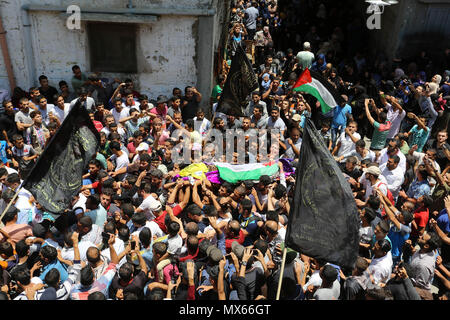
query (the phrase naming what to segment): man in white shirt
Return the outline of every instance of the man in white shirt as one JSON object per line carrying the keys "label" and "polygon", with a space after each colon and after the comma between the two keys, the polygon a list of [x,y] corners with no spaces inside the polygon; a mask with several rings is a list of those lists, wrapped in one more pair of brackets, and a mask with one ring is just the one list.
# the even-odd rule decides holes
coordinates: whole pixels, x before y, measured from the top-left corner
{"label": "man in white shirt", "polygon": [[267,128],[272,128],[279,129],[281,132],[283,136],[286,129],[286,126],[284,122],[279,116],[279,108],[275,106],[271,108],[271,116],[268,118],[267,123]]}
{"label": "man in white shirt", "polygon": [[334,156],[337,152],[338,157],[344,156],[351,153],[352,151],[356,150],[356,142],[362,139],[360,135],[357,131],[356,133],[357,127],[357,123],[354,121],[350,121],[344,132],[340,135],[336,142],[336,145],[332,153]]}
{"label": "man in white shirt", "polygon": [[83,87],[82,86],[79,90],[79,97],[75,99],[70,102],[70,108],[71,110],[76,103],[79,98],[80,100],[80,101],[85,108],[89,111],[91,111],[94,109],[95,105],[95,101],[93,98],[89,97],[88,98],[88,93],[86,89]]}
{"label": "man in white shirt", "polygon": [[384,99],[381,95],[381,100],[387,110],[387,120],[391,122],[391,126],[388,134],[386,139],[393,139],[399,132],[402,121],[405,117],[406,113],[401,106],[397,101],[395,97],[390,96],[386,95]]}
{"label": "man in white shirt", "polygon": [[385,165],[388,161],[389,157],[396,155],[400,158],[399,165],[398,165],[401,169],[403,173],[403,175],[406,171],[406,158],[404,154],[400,151],[399,146],[399,141],[394,139],[389,142],[387,148],[382,149],[379,154],[377,161],[380,166]]}
{"label": "man in white shirt", "polygon": [[384,195],[387,195],[387,188],[386,179],[383,177],[379,168],[375,166],[371,166],[363,170],[364,172],[359,181],[361,184],[365,185],[365,202],[359,201],[361,200],[356,199],[357,206],[365,206],[367,201],[371,195],[376,195],[376,191],[372,188],[376,187],[381,190]]}
{"label": "man in white shirt", "polygon": [[111,111],[111,115],[112,114],[114,118],[116,123],[119,124],[120,122],[120,120],[127,118],[130,116],[129,113],[130,108],[122,104],[122,100],[120,98],[116,98],[114,101],[114,107]]}
{"label": "man in white shirt", "polygon": [[160,211],[162,207],[160,201],[157,200],[152,196],[151,191],[151,184],[146,183],[142,191],[142,194],[144,199],[140,206],[136,209],[136,213],[143,212],[144,212],[146,216],[149,221],[154,219],[156,217],[154,213],[154,212],[158,212]]}
{"label": "man in white shirt", "polygon": [[372,249],[374,253],[374,256],[369,265],[368,270],[369,274],[375,285],[386,284],[390,277],[392,270],[393,263],[392,258],[390,253],[391,247],[390,243],[387,239],[383,239],[377,241]]}
{"label": "man in white shirt", "polygon": [[53,106],[48,108],[48,113],[53,115],[59,119],[60,123],[62,123],[68,114],[70,110],[70,104],[64,102],[64,98],[62,95],[58,95],[57,99],[56,100],[56,105],[51,105]]}
{"label": "man in white shirt", "polygon": [[388,188],[391,192],[394,198],[397,199],[399,192],[404,181],[404,174],[399,165],[400,159],[396,154],[388,159],[387,163],[380,166],[381,173],[386,179]]}
{"label": "man in white shirt", "polygon": [[[108,160],[108,169],[111,171],[117,171],[121,169],[122,168],[126,168],[129,164],[129,159],[127,154],[121,150],[121,148],[120,143],[116,141],[112,141],[109,146],[111,151],[113,154]],[[117,176],[120,181],[124,178],[124,174],[121,174]]]}
{"label": "man in white shirt", "polygon": [[301,69],[304,70],[307,68],[311,68],[312,66],[312,62],[314,61],[315,57],[313,53],[311,51],[311,46],[309,42],[305,42],[303,45],[303,51],[298,52],[296,58]]}

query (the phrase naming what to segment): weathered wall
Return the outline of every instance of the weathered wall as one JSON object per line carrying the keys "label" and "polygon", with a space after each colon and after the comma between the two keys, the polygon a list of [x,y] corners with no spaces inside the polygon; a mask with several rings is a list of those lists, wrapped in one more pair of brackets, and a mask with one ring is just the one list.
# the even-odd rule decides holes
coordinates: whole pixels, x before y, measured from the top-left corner
{"label": "weathered wall", "polygon": [[[381,16],[381,30],[372,30],[369,32],[372,49],[377,52],[384,52],[390,59],[398,57],[407,58],[418,55],[421,50],[426,50],[430,56],[437,56],[448,46],[450,39],[450,0],[402,0],[396,5],[385,7],[385,11]],[[366,3],[361,2],[357,5],[363,10],[368,7]],[[366,18],[370,15],[365,14]]]}
{"label": "weathered wall", "polygon": [[[136,81],[136,87],[153,98],[160,94],[171,95],[172,88],[177,86],[183,89],[188,85],[198,85],[199,69],[204,69],[201,75],[210,79],[203,78],[201,92],[209,98],[212,79],[209,72],[214,46],[216,46],[214,34],[216,17],[204,18],[189,16],[161,15],[157,22],[138,25],[137,40],[137,52],[138,74],[119,74],[103,73],[102,76],[124,78],[129,76]],[[87,73],[91,72],[90,67],[86,22],[81,22],[81,30],[70,30],[66,28],[66,22],[59,12],[29,12],[31,26],[33,58],[31,65],[35,66],[35,79],[30,78],[31,74],[25,48],[31,44],[26,42],[23,12],[20,8],[24,4],[67,6],[75,3],[90,8],[125,8],[129,0],[45,0],[41,1],[21,0],[5,0],[0,3],[1,15],[5,30],[17,85],[26,90],[32,85],[37,85],[39,75],[44,74],[48,76],[51,84],[56,87],[59,80],[66,80],[69,84],[72,76],[71,66],[77,64]],[[188,9],[211,8],[218,0],[133,0],[133,5],[138,8],[184,8]],[[2,57],[0,57],[0,86],[10,89]],[[199,30],[199,19],[210,19],[205,21]],[[198,57],[205,57],[202,62]]]}

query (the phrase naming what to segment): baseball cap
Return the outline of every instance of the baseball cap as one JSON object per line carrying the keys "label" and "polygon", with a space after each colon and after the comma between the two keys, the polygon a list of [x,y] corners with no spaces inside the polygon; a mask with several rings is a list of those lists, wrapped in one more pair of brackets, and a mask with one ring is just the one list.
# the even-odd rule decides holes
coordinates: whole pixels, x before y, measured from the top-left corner
{"label": "baseball cap", "polygon": [[369,166],[371,167],[365,168],[364,167],[363,172],[372,174],[376,176],[380,176],[381,175],[381,171],[378,167],[374,166]]}
{"label": "baseball cap", "polygon": [[292,120],[295,121],[300,121],[301,120],[301,116],[298,114],[296,114],[292,116]]}
{"label": "baseball cap", "polygon": [[206,251],[207,255],[211,261],[215,262],[213,263],[218,263],[223,257],[222,251],[215,246],[210,246]]}
{"label": "baseball cap", "polygon": [[149,206],[149,210],[153,211],[157,211],[161,210],[162,206],[160,202],[158,201],[152,201]]}
{"label": "baseball cap", "polygon": [[240,244],[236,241],[233,241],[231,246],[232,252],[236,255],[239,260],[241,260],[244,254],[244,252],[245,248]]}
{"label": "baseball cap", "polygon": [[137,146],[136,151],[145,151],[149,149],[149,147],[147,143],[143,142],[141,143],[140,143],[138,147]]}

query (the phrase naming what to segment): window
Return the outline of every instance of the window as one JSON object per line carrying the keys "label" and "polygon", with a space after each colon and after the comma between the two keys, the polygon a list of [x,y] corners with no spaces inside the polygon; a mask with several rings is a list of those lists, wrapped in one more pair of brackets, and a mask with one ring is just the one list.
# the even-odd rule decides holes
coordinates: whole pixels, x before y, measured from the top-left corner
{"label": "window", "polygon": [[136,42],[136,24],[99,23],[88,23],[88,35],[90,52],[91,70],[95,72],[137,73]]}

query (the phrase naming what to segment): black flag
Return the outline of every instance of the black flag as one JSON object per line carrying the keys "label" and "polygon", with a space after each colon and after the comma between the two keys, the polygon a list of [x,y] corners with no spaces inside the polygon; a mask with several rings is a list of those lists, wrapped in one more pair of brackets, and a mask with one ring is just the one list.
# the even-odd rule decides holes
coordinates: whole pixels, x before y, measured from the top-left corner
{"label": "black flag", "polygon": [[359,243],[359,217],[356,205],[349,185],[311,120],[308,118],[305,123],[304,134],[296,176],[296,185],[290,213],[286,237],[286,245],[308,256],[336,264],[342,267],[352,268],[358,255]]}
{"label": "black flag", "polygon": [[86,109],[85,109],[78,100],[40,157],[29,175],[22,186],[31,192],[36,200],[42,205],[45,210],[53,214],[61,214],[68,208],[73,196],[77,195],[82,185],[82,174],[88,163],[97,152],[99,145],[100,137],[98,132],[92,122]]}
{"label": "black flag", "polygon": [[238,45],[234,56],[232,59],[231,67],[222,93],[220,98],[216,112],[220,112],[229,115],[233,115],[236,117],[240,117],[244,116],[243,110],[245,107],[246,99],[252,92],[258,88],[258,80],[255,74],[244,50],[241,45]]}

